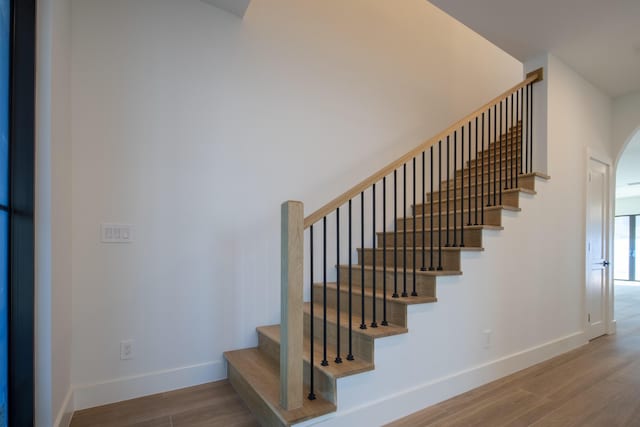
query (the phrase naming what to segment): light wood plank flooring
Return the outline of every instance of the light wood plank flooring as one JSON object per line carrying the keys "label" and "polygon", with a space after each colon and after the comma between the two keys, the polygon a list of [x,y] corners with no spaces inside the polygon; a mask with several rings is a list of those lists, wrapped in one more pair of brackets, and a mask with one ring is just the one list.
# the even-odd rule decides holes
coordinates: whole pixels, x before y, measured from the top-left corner
{"label": "light wood plank flooring", "polygon": [[[618,321],[618,335],[599,338],[586,346],[471,391],[392,423],[391,426],[485,426],[489,427],[508,426],[640,426],[640,321],[640,286],[616,286],[616,317]],[[258,426],[257,422],[226,380],[199,386],[146,397],[76,412],[71,423],[71,427],[133,427]]]}
{"label": "light wood plank flooring", "polygon": [[260,425],[227,381],[220,381],[212,383],[154,395],[89,409],[76,412],[72,418],[71,427],[199,427],[252,427]]}
{"label": "light wood plank flooring", "polygon": [[451,426],[607,426],[640,426],[640,337],[640,286],[616,286],[616,303],[617,335],[600,337],[588,345],[445,401],[390,424],[394,427]]}

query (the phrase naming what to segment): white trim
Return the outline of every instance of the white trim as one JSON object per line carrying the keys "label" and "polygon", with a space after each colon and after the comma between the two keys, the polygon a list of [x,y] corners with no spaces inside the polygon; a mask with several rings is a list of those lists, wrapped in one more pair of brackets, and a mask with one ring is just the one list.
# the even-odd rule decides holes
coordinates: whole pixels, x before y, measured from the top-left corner
{"label": "white trim", "polygon": [[588,343],[582,330],[574,333],[522,351],[495,360],[397,393],[393,395],[352,408],[299,424],[296,426],[310,426],[321,425],[321,427],[355,425],[381,425],[405,416],[465,392],[582,346]]}
{"label": "white trim", "polygon": [[73,390],[71,386],[66,395],[61,408],[57,416],[56,417],[53,425],[56,427],[69,427],[75,409],[74,407]]}
{"label": "white trim", "polygon": [[163,392],[193,386],[226,378],[226,367],[223,359],[194,365],[181,367],[114,379],[91,384],[77,385],[73,386],[74,404],[75,410],[79,410]]}

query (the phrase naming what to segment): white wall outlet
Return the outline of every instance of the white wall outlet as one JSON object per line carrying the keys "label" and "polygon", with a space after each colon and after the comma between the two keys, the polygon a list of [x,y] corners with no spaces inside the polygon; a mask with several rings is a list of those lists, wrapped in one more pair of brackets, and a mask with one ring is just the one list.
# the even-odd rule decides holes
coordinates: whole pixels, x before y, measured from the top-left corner
{"label": "white wall outlet", "polygon": [[124,224],[103,223],[101,226],[101,242],[106,243],[129,243],[133,241],[132,228],[132,224]]}
{"label": "white wall outlet", "polygon": [[133,359],[134,355],[134,340],[130,339],[128,340],[121,341],[120,346],[120,359],[122,360],[126,360]]}
{"label": "white wall outlet", "polygon": [[484,336],[484,341],[483,346],[486,350],[487,349],[491,346],[491,338],[492,330],[490,329],[486,329],[482,331],[482,332]]}

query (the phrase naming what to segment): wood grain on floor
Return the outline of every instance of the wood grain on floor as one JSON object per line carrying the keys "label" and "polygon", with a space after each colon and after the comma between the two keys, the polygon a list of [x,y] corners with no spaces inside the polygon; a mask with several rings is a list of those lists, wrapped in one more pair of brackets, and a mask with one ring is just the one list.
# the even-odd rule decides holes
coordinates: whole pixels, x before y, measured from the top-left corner
{"label": "wood grain on floor", "polygon": [[154,395],[75,412],[70,427],[201,427],[252,427],[260,425],[228,382],[226,380]]}
{"label": "wood grain on floor", "polygon": [[640,426],[640,330],[640,286],[620,285],[615,286],[616,304],[617,334],[598,338],[585,346],[425,409],[389,424],[394,427],[452,426],[560,426],[564,427],[575,426]]}

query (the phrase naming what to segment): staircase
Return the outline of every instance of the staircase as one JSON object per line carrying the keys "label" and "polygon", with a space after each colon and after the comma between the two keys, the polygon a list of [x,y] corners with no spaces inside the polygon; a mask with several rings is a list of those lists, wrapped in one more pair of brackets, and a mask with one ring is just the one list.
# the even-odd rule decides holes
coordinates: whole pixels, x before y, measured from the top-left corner
{"label": "staircase", "polygon": [[[312,283],[310,301],[302,303],[303,328],[302,353],[302,405],[286,409],[283,404],[283,385],[288,377],[281,372],[281,325],[258,326],[258,347],[226,352],[229,380],[264,426],[290,425],[336,411],[337,379],[375,369],[375,340],[408,332],[407,306],[437,303],[436,286],[437,276],[462,275],[461,252],[483,251],[483,230],[502,230],[502,212],[520,210],[520,194],[534,195],[536,178],[549,178],[532,170],[531,106],[525,104],[533,101],[528,88],[541,79],[541,71],[504,94],[346,193],[304,221],[310,230],[305,248],[322,255],[323,261],[316,270],[305,274]],[[328,215],[344,228],[347,211],[349,219],[347,244],[338,229],[328,250],[326,241],[326,224]],[[369,218],[364,226],[351,228],[353,218],[360,221],[361,211],[373,212],[373,225]],[[328,265],[327,250],[338,254],[339,264]],[[376,246],[367,248],[363,243],[365,231]],[[326,269],[333,269],[336,281],[328,281]],[[371,184],[373,189],[366,200],[365,191]],[[341,256],[347,247],[354,256]],[[503,104],[507,111],[515,109],[511,116],[502,112]],[[295,330],[295,325],[288,325],[286,331]],[[313,225],[322,231],[314,235]],[[498,125],[497,115],[506,122]]]}

